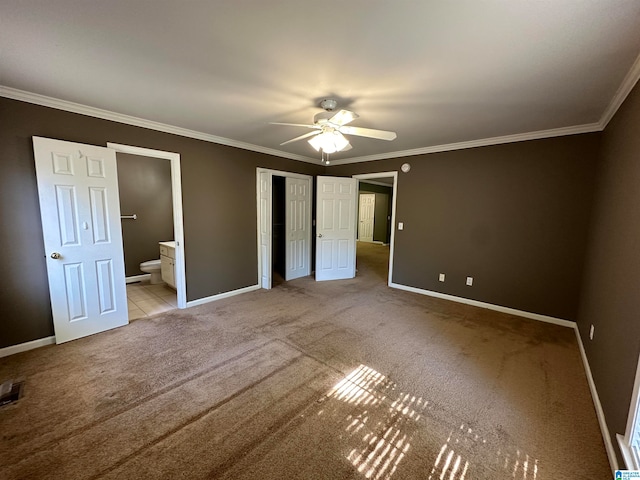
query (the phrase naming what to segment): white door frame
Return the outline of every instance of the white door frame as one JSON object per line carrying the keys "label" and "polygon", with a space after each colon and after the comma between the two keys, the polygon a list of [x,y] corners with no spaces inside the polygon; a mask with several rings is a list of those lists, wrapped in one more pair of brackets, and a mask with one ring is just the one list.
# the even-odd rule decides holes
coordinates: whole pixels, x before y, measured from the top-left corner
{"label": "white door frame", "polygon": [[389,263],[388,286],[391,286],[392,282],[393,266],[393,262],[395,245],[394,240],[395,240],[396,210],[397,186],[398,171],[392,171],[390,172],[384,172],[353,175],[352,177],[358,179],[358,192],[359,190],[359,184],[361,180],[365,180],[379,178],[384,178],[393,177],[392,205],[391,218],[391,225],[390,248]]}
{"label": "white door frame", "polygon": [[[265,172],[268,176],[268,181],[271,188],[273,176],[289,177],[309,180],[310,188],[310,205],[313,200],[313,177],[308,175],[269,169],[265,168],[257,167],[256,172],[256,185],[257,191],[256,195],[257,201],[257,249],[258,283],[262,288],[266,288],[262,283],[262,272],[263,264],[272,266],[272,252],[270,248],[266,253],[267,259],[263,259],[260,237],[261,214],[260,201],[260,174]],[[309,242],[308,240],[309,250],[308,264],[311,265],[312,257],[312,250],[311,246],[312,242],[312,220],[310,214],[308,220]],[[268,212],[272,212],[273,202],[272,188],[268,189],[267,206]],[[271,286],[272,278],[269,278],[268,290]],[[271,238],[274,233],[270,231]]]}
{"label": "white door frame", "polygon": [[107,147],[118,152],[136,155],[170,160],[171,164],[171,175],[173,207],[174,239],[176,243],[175,254],[175,276],[177,295],[177,307],[181,309],[186,308],[186,283],[184,249],[184,238],[183,217],[180,162],[180,154],[171,152],[150,149],[108,142]]}

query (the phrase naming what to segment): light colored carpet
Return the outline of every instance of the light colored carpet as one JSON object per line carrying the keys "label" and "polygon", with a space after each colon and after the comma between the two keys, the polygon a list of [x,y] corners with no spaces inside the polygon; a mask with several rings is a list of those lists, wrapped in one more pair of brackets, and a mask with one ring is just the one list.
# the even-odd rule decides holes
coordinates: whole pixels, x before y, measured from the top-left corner
{"label": "light colored carpet", "polygon": [[370,244],[358,245],[358,276],[352,280],[317,283],[310,277],[186,310],[178,310],[135,321],[128,326],[58,346],[45,347],[0,360],[0,379],[25,379],[24,397],[16,404],[0,408],[0,478],[5,479],[367,479],[598,479],[610,479],[611,475],[574,333],[571,329],[386,288],[387,247]]}

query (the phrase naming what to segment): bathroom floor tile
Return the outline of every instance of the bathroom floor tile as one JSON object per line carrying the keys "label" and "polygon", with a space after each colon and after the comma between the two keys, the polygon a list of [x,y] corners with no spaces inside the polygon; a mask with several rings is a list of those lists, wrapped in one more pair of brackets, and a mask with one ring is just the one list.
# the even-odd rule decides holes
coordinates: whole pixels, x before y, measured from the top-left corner
{"label": "bathroom floor tile", "polygon": [[128,284],[127,287],[127,293],[136,292],[144,291],[146,287],[142,285],[138,284]]}
{"label": "bathroom floor tile", "polygon": [[126,285],[128,299],[127,303],[130,321],[177,308],[177,296],[176,291],[172,289],[165,284],[150,285],[148,281],[135,283]]}
{"label": "bathroom floor tile", "polygon": [[164,306],[145,306],[142,311],[146,313],[147,316],[151,316],[160,313],[166,312],[174,309],[174,307],[168,304]]}
{"label": "bathroom floor tile", "polygon": [[150,300],[138,302],[137,304],[140,309],[148,315],[152,315],[174,309],[174,307],[168,303],[163,301],[160,299],[153,299],[155,300]]}
{"label": "bathroom floor tile", "polygon": [[145,299],[138,301],[135,302],[140,309],[142,305],[163,305],[168,304],[162,298],[158,297],[152,297],[154,298]]}
{"label": "bathroom floor tile", "polygon": [[162,296],[165,294],[171,293],[175,293],[175,290],[174,290],[169,287],[165,285],[149,285],[151,286],[144,287],[147,292],[150,292],[160,296]]}
{"label": "bathroom floor tile", "polygon": [[177,308],[177,299],[168,298],[163,297],[164,300],[170,305],[174,308]]}
{"label": "bathroom floor tile", "polygon": [[129,321],[132,321],[137,319],[142,318],[147,316],[145,312],[138,308],[134,308],[136,309],[129,310],[128,314],[129,316]]}
{"label": "bathroom floor tile", "polygon": [[134,301],[135,302],[145,300],[150,300],[158,297],[152,293],[143,291],[136,291],[129,294],[128,293],[128,298]]}

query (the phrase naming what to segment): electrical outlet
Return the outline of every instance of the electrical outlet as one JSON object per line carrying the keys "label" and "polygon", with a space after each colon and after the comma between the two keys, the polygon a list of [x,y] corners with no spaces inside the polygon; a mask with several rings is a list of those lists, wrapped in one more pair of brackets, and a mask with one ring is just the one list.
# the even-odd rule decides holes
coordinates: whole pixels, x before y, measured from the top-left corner
{"label": "electrical outlet", "polygon": [[594,332],[594,326],[593,323],[590,327],[589,336],[590,340],[593,340]]}
{"label": "electrical outlet", "polygon": [[444,282],[445,280],[445,275],[444,273],[440,273],[439,276],[439,280],[440,282]]}
{"label": "electrical outlet", "polygon": [[473,277],[467,277],[466,281],[466,285],[468,286],[472,286],[473,284]]}

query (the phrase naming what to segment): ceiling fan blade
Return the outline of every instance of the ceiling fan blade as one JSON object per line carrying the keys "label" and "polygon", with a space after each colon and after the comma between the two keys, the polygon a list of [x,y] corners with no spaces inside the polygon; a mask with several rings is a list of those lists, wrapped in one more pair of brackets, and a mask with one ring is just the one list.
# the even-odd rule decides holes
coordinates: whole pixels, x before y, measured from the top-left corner
{"label": "ceiling fan blade", "polygon": [[342,109],[335,114],[330,118],[327,121],[330,123],[342,126],[347,124],[360,116],[355,113],[347,110]]}
{"label": "ceiling fan blade", "polygon": [[288,123],[272,122],[268,122],[271,124],[275,125],[294,126],[310,128],[319,129],[320,127],[316,125],[308,124],[302,124]]}
{"label": "ceiling fan blade", "polygon": [[321,131],[320,130],[316,130],[302,135],[280,144],[281,146],[284,145],[307,138],[311,136],[317,135],[321,133]]}
{"label": "ceiling fan blade", "polygon": [[398,135],[394,132],[358,127],[347,126],[342,126],[338,130],[344,134],[360,136],[384,140],[390,141],[396,139]]}

